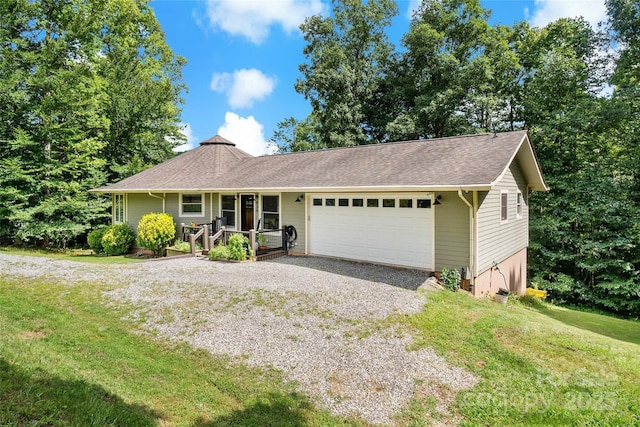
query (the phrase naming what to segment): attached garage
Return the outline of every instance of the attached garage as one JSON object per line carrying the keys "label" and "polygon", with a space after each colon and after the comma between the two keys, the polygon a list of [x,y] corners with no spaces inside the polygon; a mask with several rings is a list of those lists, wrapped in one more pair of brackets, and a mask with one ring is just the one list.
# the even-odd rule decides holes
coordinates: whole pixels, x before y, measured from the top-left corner
{"label": "attached garage", "polygon": [[430,270],[434,270],[434,219],[432,205],[433,193],[400,194],[308,194],[306,198],[309,204],[309,254],[350,259]]}

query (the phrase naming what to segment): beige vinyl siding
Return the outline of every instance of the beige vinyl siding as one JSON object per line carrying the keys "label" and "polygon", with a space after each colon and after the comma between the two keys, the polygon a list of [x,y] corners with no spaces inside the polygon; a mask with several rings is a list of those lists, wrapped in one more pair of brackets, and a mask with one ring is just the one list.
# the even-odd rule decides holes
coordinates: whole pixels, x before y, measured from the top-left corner
{"label": "beige vinyl siding", "polygon": [[209,197],[208,205],[208,209],[210,209],[208,218],[211,223],[216,217],[221,216],[220,209],[220,197],[219,193],[211,193],[206,196]]}
{"label": "beige vinyl siding", "polygon": [[308,201],[306,196],[301,202],[297,203],[294,201],[303,193],[297,192],[299,193],[281,193],[281,216],[282,226],[289,225],[293,225],[296,229],[298,236],[296,241],[297,245],[292,248],[292,252],[304,254],[305,250],[305,241],[306,237],[305,232],[305,203]]}
{"label": "beige vinyl siding", "polygon": [[[528,246],[528,224],[529,218],[527,189],[523,175],[517,163],[513,162],[500,182],[489,192],[480,193],[480,205],[478,211],[478,273],[481,273],[491,267],[493,261],[500,262]],[[508,193],[507,200],[507,221],[501,221],[500,198],[505,189]],[[517,194],[518,190],[523,194],[522,217],[517,217],[516,212]]]}
{"label": "beige vinyl siding", "polygon": [[[204,216],[180,216],[180,199],[181,197],[179,193],[166,193],[166,212],[172,215],[177,226],[181,223],[188,224],[192,222],[199,223],[211,223],[211,205],[210,201],[211,193],[205,193],[203,203]],[[194,191],[185,193],[186,194],[202,194]],[[214,200],[214,207],[218,203]]]}
{"label": "beige vinyl siding", "polygon": [[442,197],[441,204],[432,206],[434,210],[435,222],[435,267],[436,271],[442,271],[443,268],[454,268],[458,269],[469,266],[469,252],[470,248],[469,223],[469,209],[458,196],[457,193],[439,193]]}
{"label": "beige vinyl siding", "polygon": [[127,222],[134,230],[137,230],[138,223],[145,214],[152,213],[161,213],[163,208],[163,201],[158,198],[149,196],[148,194],[130,193],[125,195],[126,199],[127,218]]}

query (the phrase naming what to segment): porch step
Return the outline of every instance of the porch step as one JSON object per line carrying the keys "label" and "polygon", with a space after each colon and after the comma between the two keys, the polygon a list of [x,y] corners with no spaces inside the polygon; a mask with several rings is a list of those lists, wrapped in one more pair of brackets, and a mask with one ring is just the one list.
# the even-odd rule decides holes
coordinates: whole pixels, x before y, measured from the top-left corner
{"label": "porch step", "polygon": [[287,251],[283,250],[275,250],[264,253],[256,255],[256,261],[264,261],[273,259],[287,255]]}

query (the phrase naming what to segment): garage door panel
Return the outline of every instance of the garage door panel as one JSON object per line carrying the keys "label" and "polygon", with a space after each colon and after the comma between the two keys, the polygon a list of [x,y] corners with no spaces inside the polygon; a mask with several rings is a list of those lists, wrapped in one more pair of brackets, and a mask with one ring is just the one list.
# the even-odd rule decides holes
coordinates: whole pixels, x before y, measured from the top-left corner
{"label": "garage door panel", "polygon": [[[406,208],[323,206],[310,206],[310,253],[314,254],[413,267],[433,269],[433,214],[431,209],[418,209],[415,201],[412,208]],[[336,198],[347,198],[345,195],[313,195],[309,198]],[[402,196],[402,198],[429,198],[430,195],[421,194],[412,196]],[[376,196],[353,195],[348,198],[376,198]],[[384,195],[379,198],[397,198],[397,196]]]}

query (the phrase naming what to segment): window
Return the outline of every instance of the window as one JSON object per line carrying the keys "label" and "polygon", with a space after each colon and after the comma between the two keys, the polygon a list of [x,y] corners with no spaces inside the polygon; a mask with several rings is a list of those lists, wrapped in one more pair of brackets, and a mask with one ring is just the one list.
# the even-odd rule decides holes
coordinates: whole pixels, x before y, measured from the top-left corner
{"label": "window", "polygon": [[235,210],[235,203],[236,199],[234,195],[221,195],[221,214],[226,220],[226,227],[235,227],[235,217],[236,219]]}
{"label": "window", "polygon": [[262,200],[263,229],[279,229],[279,196],[271,196],[263,195]]}
{"label": "window", "polygon": [[362,207],[364,206],[363,201],[363,199],[359,198],[355,198],[353,199],[352,200],[352,206],[355,207]]}
{"label": "window", "polygon": [[413,206],[413,200],[411,199],[400,199],[399,202],[399,207],[402,208],[412,208]]}
{"label": "window", "polygon": [[322,199],[320,198],[314,198],[313,201],[313,206],[322,206]]}
{"label": "window", "polygon": [[508,191],[504,190],[502,190],[500,196],[500,216],[501,222],[504,222],[508,220]]}
{"label": "window", "polygon": [[431,200],[429,199],[418,199],[417,202],[417,208],[420,209],[431,208]]}
{"label": "window", "polygon": [[367,207],[378,207],[379,205],[379,199],[367,199]]}
{"label": "window", "polygon": [[204,217],[204,212],[203,208],[204,204],[204,194],[181,194],[181,210],[180,215],[187,217],[191,216],[196,217]]}
{"label": "window", "polygon": [[523,198],[522,194],[519,190],[517,193],[516,200],[516,217],[518,218],[522,218],[523,210]]}
{"label": "window", "polygon": [[383,207],[395,207],[395,199],[383,199]]}
{"label": "window", "polygon": [[349,205],[349,199],[342,199],[342,198],[338,200],[338,205],[342,207],[348,207]]}
{"label": "window", "polygon": [[125,194],[115,194],[113,201],[113,222],[119,224],[125,222]]}
{"label": "window", "polygon": [[325,206],[335,206],[335,199],[331,198],[327,198],[326,200],[325,198]]}

